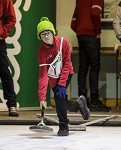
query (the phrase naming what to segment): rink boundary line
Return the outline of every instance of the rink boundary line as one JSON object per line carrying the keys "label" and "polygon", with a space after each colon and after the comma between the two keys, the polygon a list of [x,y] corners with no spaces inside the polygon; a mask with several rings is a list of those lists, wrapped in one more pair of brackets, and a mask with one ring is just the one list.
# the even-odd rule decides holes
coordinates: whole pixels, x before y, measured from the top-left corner
{"label": "rink boundary line", "polygon": [[[108,114],[110,115],[104,115],[96,114],[98,115],[94,114],[91,114],[90,117],[108,117],[112,115]],[[79,114],[68,114],[68,117],[81,117],[83,115]],[[47,114],[49,113],[45,114],[45,116],[48,116],[57,117],[57,115],[53,113],[54,114]],[[121,117],[121,115],[118,115],[116,114],[117,117]],[[35,114],[38,115],[42,115],[40,114]],[[113,117],[115,114],[112,114]]]}

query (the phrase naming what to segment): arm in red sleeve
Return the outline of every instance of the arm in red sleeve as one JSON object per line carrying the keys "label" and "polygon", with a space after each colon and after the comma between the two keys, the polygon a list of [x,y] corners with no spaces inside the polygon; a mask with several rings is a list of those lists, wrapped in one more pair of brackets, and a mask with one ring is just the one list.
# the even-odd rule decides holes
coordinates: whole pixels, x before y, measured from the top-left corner
{"label": "arm in red sleeve", "polygon": [[97,36],[98,35],[101,33],[101,19],[102,5],[102,0],[92,0],[92,19],[93,25]]}
{"label": "arm in red sleeve", "polygon": [[69,73],[71,64],[71,60],[70,47],[68,41],[64,38],[63,42],[62,53],[62,57],[63,65],[62,70],[60,75],[60,79],[58,85],[66,86],[66,82],[68,78]]}
{"label": "arm in red sleeve", "polygon": [[3,27],[3,34],[0,36],[4,39],[7,38],[9,36],[10,32],[14,26],[16,22],[16,17],[14,8],[12,0],[3,0],[3,15],[5,19],[5,23]]}
{"label": "arm in red sleeve", "polygon": [[[48,83],[48,77],[47,70],[47,66],[39,66],[39,73],[38,88],[38,92],[39,100],[41,101],[45,101],[46,100],[46,96]],[[43,52],[41,51],[39,51],[38,54],[38,63],[39,65],[44,64],[46,64],[46,57],[45,57]]]}
{"label": "arm in red sleeve", "polygon": [[[48,78],[46,74],[44,73],[42,76],[41,71],[42,69],[43,71],[43,67],[41,67],[40,70],[40,74],[38,84],[38,92],[39,100],[41,101],[45,101],[46,100],[46,96],[48,83]],[[44,67],[45,69],[45,66]]]}
{"label": "arm in red sleeve", "polygon": [[72,17],[71,24],[71,28],[76,34],[77,26],[77,13],[76,15],[77,10],[77,6],[76,6]]}

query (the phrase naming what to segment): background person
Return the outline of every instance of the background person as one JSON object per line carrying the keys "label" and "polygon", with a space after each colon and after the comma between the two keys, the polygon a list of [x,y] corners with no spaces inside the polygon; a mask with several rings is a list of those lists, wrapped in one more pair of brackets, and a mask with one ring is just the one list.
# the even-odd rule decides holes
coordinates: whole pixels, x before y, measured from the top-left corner
{"label": "background person", "polygon": [[108,111],[111,109],[110,108],[103,105],[99,100],[99,94],[98,85],[100,66],[100,44],[101,24],[101,20],[102,4],[102,0],[78,0],[74,11],[71,23],[71,27],[74,32],[76,33],[78,42],[79,50],[79,61],[78,80],[78,94],[87,97],[87,93],[86,80],[88,72],[89,70],[89,77],[90,97],[90,101],[88,105],[90,108],[90,110],[102,111]]}
{"label": "background person", "polygon": [[18,116],[17,108],[16,95],[14,91],[14,86],[12,77],[9,69],[8,62],[7,52],[6,47],[6,43],[5,39],[9,36],[10,32],[14,26],[16,22],[16,18],[14,8],[12,1],[13,0],[0,0],[0,77],[2,84],[4,97],[7,101],[6,103],[9,110],[9,116]]}

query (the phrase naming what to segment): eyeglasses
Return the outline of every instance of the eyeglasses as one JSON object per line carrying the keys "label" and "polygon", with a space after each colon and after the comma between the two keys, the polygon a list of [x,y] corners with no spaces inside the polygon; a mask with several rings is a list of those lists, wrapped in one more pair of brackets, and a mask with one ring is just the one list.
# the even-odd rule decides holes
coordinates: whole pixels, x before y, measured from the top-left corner
{"label": "eyeglasses", "polygon": [[47,36],[51,35],[52,32],[50,31],[46,31],[48,32],[44,32],[40,34],[41,38],[45,38]]}

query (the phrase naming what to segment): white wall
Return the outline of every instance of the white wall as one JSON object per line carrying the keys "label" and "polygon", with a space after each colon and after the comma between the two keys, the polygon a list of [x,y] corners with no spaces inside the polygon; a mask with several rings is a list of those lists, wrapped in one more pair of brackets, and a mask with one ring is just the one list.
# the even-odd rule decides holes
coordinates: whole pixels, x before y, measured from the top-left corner
{"label": "white wall", "polygon": [[76,47],[74,46],[77,46],[77,41],[75,33],[71,30],[70,26],[71,20],[74,10],[76,0],[57,0],[56,5],[57,3],[56,10],[56,27],[58,31],[58,35],[66,37],[72,45],[72,46]]}

